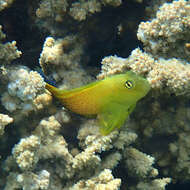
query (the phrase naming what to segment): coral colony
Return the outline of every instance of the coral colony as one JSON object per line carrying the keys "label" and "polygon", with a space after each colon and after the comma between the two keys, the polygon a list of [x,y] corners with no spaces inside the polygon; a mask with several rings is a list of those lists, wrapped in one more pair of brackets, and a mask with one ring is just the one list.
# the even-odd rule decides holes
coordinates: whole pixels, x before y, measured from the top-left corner
{"label": "coral colony", "polygon": [[[74,1],[66,0],[47,0],[28,3],[26,1],[0,0],[0,123],[0,189],[11,190],[115,190],[123,189],[134,190],[164,190],[171,185],[171,181],[184,184],[190,180],[190,156],[189,152],[190,144],[190,108],[189,104],[190,82],[190,2],[183,0],[174,1],[160,0],[162,1],[152,0],[145,4],[143,0],[122,1],[118,0],[78,0]],[[131,71],[140,77],[146,78],[150,87],[149,93],[141,99],[126,121],[119,130],[115,130],[104,136],[99,133],[99,124],[95,118],[80,116],[70,111],[56,100],[45,87],[46,83],[43,78],[34,68],[39,66],[45,75],[54,79],[58,88],[65,89],[72,89],[114,76]],[[44,37],[43,45],[33,47],[33,43],[28,43],[27,47],[19,48],[21,35],[22,41],[29,40],[38,43],[38,38],[31,33],[31,39],[26,38],[21,28],[20,34],[16,33],[19,22],[10,22],[14,15],[8,14],[10,10],[22,19],[24,25],[30,29],[37,28],[39,35]],[[120,56],[114,48],[112,40],[118,37],[128,47],[132,46],[125,37],[129,28],[141,43],[141,48],[137,46],[130,50],[130,56]],[[32,65],[27,63],[33,55],[26,56],[27,48],[31,45],[31,53],[37,49],[37,58]],[[130,11],[132,4],[143,9],[140,20],[135,19],[137,12]],[[102,59],[94,66],[89,68],[89,64],[98,56]],[[112,21],[110,12],[120,19],[119,23]],[[105,48],[92,45],[101,42]],[[27,20],[22,14],[22,8],[27,14]],[[112,53],[103,53],[108,49],[112,49]],[[113,121],[106,118],[109,124]],[[114,96],[118,91],[114,91]]]}

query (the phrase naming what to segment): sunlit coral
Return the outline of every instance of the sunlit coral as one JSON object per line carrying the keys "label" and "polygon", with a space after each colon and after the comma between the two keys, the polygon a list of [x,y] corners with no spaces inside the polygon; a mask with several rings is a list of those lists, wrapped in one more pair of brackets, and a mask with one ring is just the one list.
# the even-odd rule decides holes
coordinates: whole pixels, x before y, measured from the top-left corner
{"label": "sunlit coral", "polygon": [[184,58],[190,61],[190,53],[188,48],[186,45],[190,40],[189,36],[190,36],[189,30],[190,28],[190,5],[189,1],[181,0],[177,1],[173,1],[172,3],[166,3],[161,6],[158,11],[155,18],[150,21],[140,23],[137,34],[139,40],[141,40],[145,46],[145,50],[146,50],[157,56],[159,55],[163,56],[167,58],[175,57]]}
{"label": "sunlit coral", "polygon": [[107,57],[103,59],[102,64],[102,71],[98,77],[100,79],[112,74],[125,72],[126,70],[131,69],[135,72],[146,76],[149,82],[153,89],[156,89],[162,92],[173,93],[177,95],[188,94],[190,93],[190,65],[185,61],[174,58],[170,59],[166,59],[162,58],[156,59],[150,54],[142,51],[138,48],[133,50],[130,56],[126,59],[114,56]]}
{"label": "sunlit coral", "polygon": [[17,49],[16,45],[16,41],[15,41],[4,43],[1,42],[4,38],[5,40],[6,35],[4,34],[2,30],[2,26],[0,25],[0,53],[1,51],[0,58],[0,65],[7,63],[5,64],[11,63],[11,61],[15,59],[20,57],[22,53]]}
{"label": "sunlit coral", "polygon": [[100,173],[97,177],[94,177],[88,180],[82,180],[80,181],[72,187],[68,189],[71,190],[93,190],[91,189],[98,190],[104,190],[108,189],[111,190],[115,190],[119,189],[121,182],[121,180],[119,179],[114,179],[112,175],[110,170],[106,169]]}
{"label": "sunlit coral", "polygon": [[4,132],[4,129],[7,124],[8,126],[8,124],[13,122],[13,118],[9,117],[9,116],[4,114],[0,114],[0,134],[1,136]]}
{"label": "sunlit coral", "polygon": [[[1,146],[0,167],[0,189],[11,190],[21,189],[28,190],[83,190],[117,190],[121,189],[138,190],[164,190],[171,182],[189,182],[190,178],[190,145],[189,141],[190,135],[189,125],[190,121],[189,97],[190,91],[190,29],[190,2],[183,0],[154,0],[150,1],[134,0],[130,1],[112,0],[90,0],[86,1],[82,0],[73,1],[61,0],[32,1],[28,3],[22,1],[0,0],[0,10],[4,21],[0,27],[0,92],[1,96],[0,133]],[[59,104],[44,88],[44,80],[34,69],[39,66],[37,58],[48,79],[53,79],[58,87],[70,89],[84,85],[96,80],[96,76],[99,71],[98,79],[104,79],[105,77],[130,70],[146,78],[151,86],[151,91],[137,106],[123,127],[107,136],[101,136],[95,118],[85,118],[70,112]],[[137,31],[137,37],[143,44],[134,45],[133,41],[128,41]],[[133,13],[132,6],[139,6],[138,12]],[[33,55],[36,60],[32,63],[27,61]],[[37,45],[33,46],[26,32]],[[101,71],[98,66],[102,58]],[[141,20],[135,20],[139,13]],[[27,31],[36,31],[36,27],[38,31],[33,34]],[[131,54],[126,52],[127,48],[131,50]],[[126,28],[130,28],[130,32],[126,33]],[[23,8],[23,16],[19,11]],[[135,23],[140,23],[138,29]],[[141,48],[133,49],[139,45]],[[22,17],[26,14],[27,18]],[[22,52],[18,50],[17,45]]]}
{"label": "sunlit coral", "polygon": [[45,90],[43,89],[45,84],[42,77],[36,72],[35,71],[31,71],[26,67],[15,67],[14,69],[10,69],[7,73],[8,83],[7,88],[7,92],[3,93],[1,99],[1,101],[5,108],[10,111],[14,111],[17,109],[22,109],[26,111],[27,112],[35,109],[35,105],[33,104],[33,100]]}

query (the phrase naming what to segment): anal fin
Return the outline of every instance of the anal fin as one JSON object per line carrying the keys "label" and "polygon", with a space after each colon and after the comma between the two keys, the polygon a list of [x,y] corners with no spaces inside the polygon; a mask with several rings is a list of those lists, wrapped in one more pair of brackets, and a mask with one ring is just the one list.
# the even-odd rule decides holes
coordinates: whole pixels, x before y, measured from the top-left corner
{"label": "anal fin", "polygon": [[111,109],[104,110],[99,114],[98,115],[98,119],[100,127],[100,133],[103,135],[107,135],[113,131],[113,130],[118,129],[123,126],[127,118],[132,111],[134,109],[135,105],[133,105],[129,107],[124,107],[122,106],[118,108],[114,106],[113,109],[109,108]]}

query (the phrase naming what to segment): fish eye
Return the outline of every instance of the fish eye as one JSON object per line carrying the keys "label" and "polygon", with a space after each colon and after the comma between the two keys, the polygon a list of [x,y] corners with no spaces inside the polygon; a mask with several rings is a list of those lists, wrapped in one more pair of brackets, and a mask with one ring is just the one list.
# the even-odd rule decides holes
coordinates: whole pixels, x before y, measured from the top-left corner
{"label": "fish eye", "polygon": [[131,89],[133,87],[133,83],[129,80],[128,79],[125,83],[125,86],[129,89]]}

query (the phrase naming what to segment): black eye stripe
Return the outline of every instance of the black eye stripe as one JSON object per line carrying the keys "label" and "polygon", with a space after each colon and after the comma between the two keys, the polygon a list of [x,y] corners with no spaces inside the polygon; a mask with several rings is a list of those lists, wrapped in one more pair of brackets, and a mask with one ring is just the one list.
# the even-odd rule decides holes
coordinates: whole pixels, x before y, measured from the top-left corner
{"label": "black eye stripe", "polygon": [[125,83],[126,88],[131,89],[133,87],[133,83],[129,80],[128,79]]}

